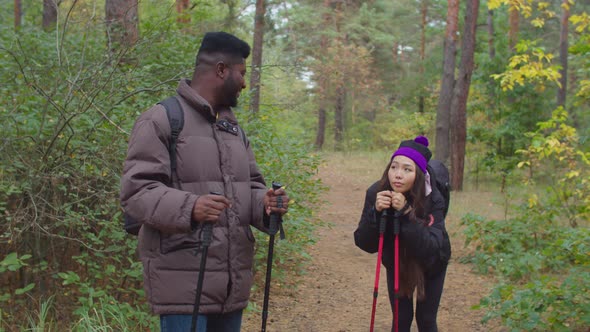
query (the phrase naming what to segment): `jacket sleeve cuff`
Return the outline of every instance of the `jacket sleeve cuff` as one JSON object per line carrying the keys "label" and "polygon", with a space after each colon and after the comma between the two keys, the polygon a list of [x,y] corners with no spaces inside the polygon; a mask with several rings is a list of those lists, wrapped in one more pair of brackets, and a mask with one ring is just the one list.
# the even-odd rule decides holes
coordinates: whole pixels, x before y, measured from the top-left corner
{"label": "jacket sleeve cuff", "polygon": [[370,210],[369,212],[370,216],[369,221],[370,219],[370,225],[378,229],[379,221],[382,215],[382,211],[377,211],[375,207],[373,206]]}
{"label": "jacket sleeve cuff", "polygon": [[252,220],[251,225],[263,232],[267,232],[269,223],[269,216],[266,215],[264,208],[263,198],[267,190],[255,190],[253,193],[253,198],[255,203],[252,207]]}
{"label": "jacket sleeve cuff", "polygon": [[199,224],[198,221],[194,220],[192,218],[194,207],[196,203],[200,196],[192,194],[188,197],[187,202],[187,207],[184,212],[183,215],[183,220],[188,220],[189,222],[189,227],[190,231],[192,231],[196,230]]}

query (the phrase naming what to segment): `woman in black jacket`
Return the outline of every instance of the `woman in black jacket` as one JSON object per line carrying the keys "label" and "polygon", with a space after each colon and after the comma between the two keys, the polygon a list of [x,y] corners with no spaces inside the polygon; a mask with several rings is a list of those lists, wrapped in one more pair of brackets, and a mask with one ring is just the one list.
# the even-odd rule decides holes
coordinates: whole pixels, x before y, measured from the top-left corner
{"label": "woman in black jacket", "polygon": [[[428,138],[419,135],[415,140],[403,141],[393,154],[381,179],[368,188],[360,222],[354,235],[356,245],[366,251],[372,253],[377,252],[379,239],[378,222],[384,210],[388,209],[390,218],[395,214],[400,220],[399,247],[400,267],[399,276],[399,331],[409,331],[414,316],[413,303],[413,293],[417,292],[416,317],[417,325],[420,332],[437,331],[436,317],[443,288],[447,265],[451,251],[449,239],[445,227],[445,204],[442,196],[431,181],[428,164],[432,153],[428,148]],[[393,222],[389,220],[384,234],[383,263],[387,271],[387,279],[390,303],[393,311],[394,305],[394,245]]]}

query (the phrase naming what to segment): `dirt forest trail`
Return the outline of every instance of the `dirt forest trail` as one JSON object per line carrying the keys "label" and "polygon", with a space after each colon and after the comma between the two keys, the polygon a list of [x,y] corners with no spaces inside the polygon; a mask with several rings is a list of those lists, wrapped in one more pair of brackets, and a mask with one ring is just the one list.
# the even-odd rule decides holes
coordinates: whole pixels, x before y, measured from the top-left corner
{"label": "dirt forest trail", "polygon": [[[327,332],[369,331],[375,273],[376,255],[367,254],[354,245],[353,234],[358,222],[364,201],[365,191],[368,186],[380,177],[384,162],[365,155],[330,154],[320,168],[319,176],[329,189],[323,196],[325,202],[317,217],[331,226],[318,228],[318,242],[309,250],[312,260],[296,289],[272,289],[270,301],[270,310],[267,331],[272,332],[286,331]],[[464,253],[461,235],[457,230],[460,216],[454,215],[452,205],[447,224],[453,247],[453,257],[449,266],[438,316],[439,331],[445,332],[468,331],[486,331],[499,330],[488,326],[483,326],[479,323],[483,312],[470,309],[489,290],[491,279],[472,273],[468,266],[457,261]],[[375,324],[375,331],[390,331],[392,318],[388,297],[385,272],[382,267]],[[260,331],[260,313],[247,313],[244,320],[243,331]],[[461,198],[454,194],[453,200],[460,202]],[[414,323],[411,331],[417,331]]]}

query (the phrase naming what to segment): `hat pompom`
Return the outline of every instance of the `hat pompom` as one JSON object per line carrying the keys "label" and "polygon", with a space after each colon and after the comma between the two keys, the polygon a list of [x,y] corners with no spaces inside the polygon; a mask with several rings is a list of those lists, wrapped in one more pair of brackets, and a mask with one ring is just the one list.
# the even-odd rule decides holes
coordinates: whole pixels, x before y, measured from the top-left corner
{"label": "hat pompom", "polygon": [[427,137],[420,135],[421,136],[417,136],[414,140],[416,142],[427,147],[429,146],[429,142],[427,138]]}

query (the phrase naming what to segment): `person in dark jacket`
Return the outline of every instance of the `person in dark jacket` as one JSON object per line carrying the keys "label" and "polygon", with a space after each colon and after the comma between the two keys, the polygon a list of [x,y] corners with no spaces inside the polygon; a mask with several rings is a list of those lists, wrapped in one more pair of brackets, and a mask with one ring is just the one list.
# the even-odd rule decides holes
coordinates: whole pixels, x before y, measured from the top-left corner
{"label": "person in dark jacket", "polygon": [[[168,149],[171,138],[171,130],[164,106],[157,104],[142,114],[136,121],[130,139],[122,177],[120,199],[125,212],[135,220],[143,223],[139,232],[138,252],[144,268],[144,287],[152,313],[160,315],[161,331],[190,331],[199,272],[205,273],[197,321],[198,331],[216,331],[231,332],[240,331],[243,309],[247,306],[253,279],[252,267],[255,241],[251,226],[266,232],[270,213],[286,214],[289,201],[284,189],[268,189],[259,171],[251,148],[240,127],[231,108],[236,106],[240,92],[245,86],[246,60],[251,50],[247,43],[226,32],[212,32],[205,34],[196,58],[196,64],[192,80],[184,79],[180,81],[176,95],[184,115],[184,126],[178,138],[176,148],[177,161],[176,174],[178,186],[170,186],[172,176]],[[212,223],[212,239],[208,249],[205,271],[199,271],[201,258],[199,247],[204,223]]]}
{"label": "person in dark jacket", "polygon": [[[414,317],[413,298],[416,292],[416,322],[420,332],[437,331],[436,317],[442,293],[446,270],[451,251],[448,235],[445,228],[444,201],[442,196],[431,182],[428,170],[428,162],[431,156],[427,137],[419,136],[414,140],[403,141],[393,154],[380,180],[368,188],[360,221],[354,235],[356,245],[369,253],[377,252],[379,235],[378,230],[378,222],[384,210],[388,209],[390,216],[397,214],[400,220],[399,251],[399,331],[409,331]],[[393,312],[394,306],[394,239],[392,222],[388,222],[384,236],[383,263],[387,271],[387,281],[390,301]]]}

